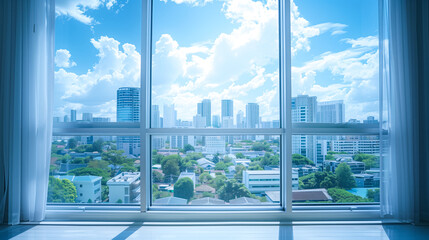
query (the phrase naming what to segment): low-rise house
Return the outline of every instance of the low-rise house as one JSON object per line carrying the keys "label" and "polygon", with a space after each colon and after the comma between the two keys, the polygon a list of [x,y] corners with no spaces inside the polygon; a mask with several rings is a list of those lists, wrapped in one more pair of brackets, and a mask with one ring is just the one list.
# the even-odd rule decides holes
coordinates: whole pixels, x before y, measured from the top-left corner
{"label": "low-rise house", "polygon": [[74,202],[81,203],[86,203],[90,202],[95,203],[101,202],[101,181],[102,177],[96,176],[76,176],[66,175],[64,176],[54,176],[57,178],[61,180],[63,179],[67,179],[71,181],[74,185],[76,188],[77,193],[77,197]]}
{"label": "low-rise house", "polygon": [[107,186],[109,187],[109,203],[138,203],[140,198],[140,172],[122,172],[107,182]]}

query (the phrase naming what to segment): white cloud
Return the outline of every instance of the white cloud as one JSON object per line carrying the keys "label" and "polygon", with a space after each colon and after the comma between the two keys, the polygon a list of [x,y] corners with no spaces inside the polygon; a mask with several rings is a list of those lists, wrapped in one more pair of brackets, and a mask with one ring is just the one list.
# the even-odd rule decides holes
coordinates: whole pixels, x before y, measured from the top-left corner
{"label": "white cloud", "polygon": [[57,67],[69,68],[70,67],[76,66],[76,63],[70,60],[71,55],[69,51],[65,49],[60,49],[56,51],[55,59],[55,63]]}
{"label": "white cloud", "polygon": [[109,117],[113,108],[102,105],[116,100],[116,92],[119,87],[140,87],[140,55],[136,50],[134,45],[126,43],[122,45],[114,39],[104,36],[96,40],[91,38],[91,42],[98,51],[98,55],[99,59],[92,69],[88,69],[87,73],[81,74],[77,74],[72,72],[68,72],[62,68],[55,72],[55,89],[56,99],[60,99],[62,102],[57,104],[70,103],[84,103],[84,109],[91,109],[96,114],[104,109],[109,109]]}
{"label": "white cloud", "polygon": [[60,16],[64,15],[75,19],[78,21],[88,25],[93,25],[97,23],[95,19],[87,14],[87,10],[93,10],[97,9],[102,6],[104,6],[110,10],[113,6],[117,4],[117,0],[55,0],[55,6],[56,16]]}
{"label": "white cloud", "polygon": [[[170,0],[170,1],[175,3],[178,4],[189,4],[195,6],[203,6],[207,3],[214,1],[212,0]],[[168,0],[159,0],[163,2],[168,2]]]}
{"label": "white cloud", "polygon": [[[378,86],[379,82],[378,77],[378,44],[373,43],[376,38],[378,42],[377,36],[369,36],[356,39],[349,39],[345,42],[351,44],[350,48],[335,53],[327,52],[301,66],[292,66],[292,95],[305,94],[318,97],[318,101],[340,100],[344,100],[346,107],[346,119],[352,118],[363,119],[370,115],[377,116]],[[317,76],[322,73],[328,71],[331,75],[331,79],[322,78]]]}

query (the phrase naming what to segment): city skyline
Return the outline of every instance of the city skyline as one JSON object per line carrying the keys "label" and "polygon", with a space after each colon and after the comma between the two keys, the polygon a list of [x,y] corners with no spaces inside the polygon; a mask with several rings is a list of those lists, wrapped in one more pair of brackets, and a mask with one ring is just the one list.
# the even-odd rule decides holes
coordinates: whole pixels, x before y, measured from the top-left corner
{"label": "city skyline", "polygon": [[[154,1],[152,61],[152,101],[154,105],[175,104],[177,119],[192,120],[193,112],[188,111],[204,99],[211,99],[213,110],[210,115],[221,115],[221,99],[234,99],[234,117],[249,103],[260,104],[260,116],[270,121],[279,119],[278,46],[278,16],[277,1],[235,0],[205,2],[201,4],[165,0],[167,1]],[[306,1],[295,0],[291,2],[292,54],[292,96],[303,94],[315,96],[321,101],[343,100],[345,104],[345,118],[363,120],[370,116],[378,117],[378,43],[377,4],[369,0],[341,2],[328,6],[316,0]],[[72,109],[82,112],[94,113],[92,117],[115,118],[116,108],[115,91],[120,87],[140,87],[140,60],[141,56],[140,35],[141,3],[137,1],[115,2],[108,5],[103,2],[96,7],[86,4],[71,6],[57,5],[55,75],[54,116],[63,118]],[[83,10],[77,14],[70,14],[75,8]],[[316,15],[312,9],[319,9]],[[124,25],[133,27],[125,29]]]}

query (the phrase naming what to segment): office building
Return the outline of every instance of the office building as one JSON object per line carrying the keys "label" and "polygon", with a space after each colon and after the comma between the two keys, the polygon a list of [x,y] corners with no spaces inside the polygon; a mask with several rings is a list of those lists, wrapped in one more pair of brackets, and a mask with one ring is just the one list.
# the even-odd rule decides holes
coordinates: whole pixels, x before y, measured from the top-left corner
{"label": "office building", "polygon": [[279,191],[280,187],[280,170],[244,170],[243,173],[243,177],[242,182],[246,187],[252,194],[260,194],[265,195],[265,191]]}
{"label": "office building", "polygon": [[166,128],[173,128],[176,126],[177,114],[176,110],[175,109],[174,104],[170,105],[164,105],[163,108],[163,127]]}
{"label": "office building", "polygon": [[[122,87],[117,90],[117,122],[140,122],[140,88]],[[125,154],[129,155],[133,155],[137,156],[140,155],[140,137],[135,137],[121,136],[117,138],[117,150],[123,150]]]}
{"label": "office building", "polygon": [[82,113],[82,120],[85,121],[92,122],[93,120],[93,114],[91,113]]}
{"label": "office building", "polygon": [[202,102],[197,104],[197,114],[201,115],[201,116],[206,118],[206,127],[208,127],[212,126],[211,121],[211,100],[209,99],[203,99],[203,101]]}
{"label": "office building", "polygon": [[122,172],[108,181],[107,184],[109,188],[109,203],[140,203],[140,172]]}
{"label": "office building", "polygon": [[229,100],[224,99],[221,103],[221,114],[222,120],[225,117],[229,117],[233,118],[233,100]]}
{"label": "office building", "polygon": [[323,123],[341,123],[345,122],[345,105],[342,100],[338,100],[338,101],[317,102],[317,113],[316,122]]}
{"label": "office building", "polygon": [[249,128],[258,128],[259,126],[259,105],[255,103],[248,103],[246,106],[246,127]]}
{"label": "office building", "polygon": [[160,120],[160,114],[159,105],[152,105],[151,108],[151,127],[154,128],[159,128],[161,127]]}
{"label": "office building", "polygon": [[[307,95],[300,95],[292,98],[292,123],[312,123],[316,121],[317,99],[316,97],[311,97]],[[292,135],[292,153],[297,154],[305,156],[314,162],[316,162],[317,158],[316,137],[311,135]]]}
{"label": "office building", "polygon": [[213,115],[212,118],[212,124],[214,128],[219,128],[221,127],[221,123],[220,116],[218,115]]}
{"label": "office building", "polygon": [[70,113],[71,118],[71,122],[76,122],[77,118],[76,120],[76,110],[71,110],[71,115]]}

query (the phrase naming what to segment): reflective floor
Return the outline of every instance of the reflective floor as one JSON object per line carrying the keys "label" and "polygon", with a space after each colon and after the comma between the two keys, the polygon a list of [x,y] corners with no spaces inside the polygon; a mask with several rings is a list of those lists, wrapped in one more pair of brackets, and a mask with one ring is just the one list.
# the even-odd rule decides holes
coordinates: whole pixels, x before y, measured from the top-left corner
{"label": "reflective floor", "polygon": [[168,224],[150,224],[134,223],[136,224],[126,226],[112,225],[107,226],[69,225],[32,225],[0,226],[0,239],[59,239],[63,240],[70,239],[92,240],[93,239],[164,239],[185,240],[202,239],[206,240],[211,239],[218,239],[222,240],[233,239],[299,239],[306,240],[310,239],[325,240],[347,239],[352,240],[356,239],[375,240],[400,240],[429,239],[429,226],[423,226],[401,225],[394,224],[390,225],[290,225],[268,224],[214,224],[200,225],[184,224],[180,225]]}

